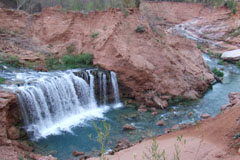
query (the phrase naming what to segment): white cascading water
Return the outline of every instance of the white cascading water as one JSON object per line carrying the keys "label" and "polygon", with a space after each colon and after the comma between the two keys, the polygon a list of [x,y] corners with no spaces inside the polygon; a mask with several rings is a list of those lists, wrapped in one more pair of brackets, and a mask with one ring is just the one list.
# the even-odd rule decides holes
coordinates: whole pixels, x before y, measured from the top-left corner
{"label": "white cascading water", "polygon": [[118,86],[117,77],[115,72],[111,72],[111,80],[114,94],[115,102],[115,103],[119,103],[120,102],[119,93]]}
{"label": "white cascading water", "polygon": [[[71,128],[80,124],[87,120],[94,118],[103,118],[103,113],[110,109],[106,105],[102,106],[98,106],[95,97],[95,85],[94,76],[90,71],[84,72],[85,78],[87,73],[89,77],[89,84],[82,78],[77,76],[72,73],[62,73],[60,76],[46,77],[44,79],[40,79],[35,82],[30,83],[17,88],[17,92],[18,98],[26,129],[32,135],[33,139],[38,139],[53,134],[59,134],[63,131],[67,131],[71,132]],[[101,73],[101,90],[103,98],[103,104],[107,104],[107,79],[105,73]],[[111,76],[112,86],[114,93],[115,103],[120,103],[118,89],[117,78],[115,73],[111,71]]]}
{"label": "white cascading water", "polygon": [[103,100],[102,101],[103,97],[103,92],[102,79],[102,73],[100,72],[98,73],[99,85],[99,92],[100,104],[101,104]]}
{"label": "white cascading water", "polygon": [[106,75],[104,72],[102,78],[104,79],[102,80],[103,84],[103,104],[106,105],[107,101],[107,80]]}
{"label": "white cascading water", "polygon": [[118,85],[117,76],[115,72],[110,72],[111,76],[112,88],[113,88],[115,103],[114,108],[118,108],[122,106],[121,102],[120,104],[120,99]]}

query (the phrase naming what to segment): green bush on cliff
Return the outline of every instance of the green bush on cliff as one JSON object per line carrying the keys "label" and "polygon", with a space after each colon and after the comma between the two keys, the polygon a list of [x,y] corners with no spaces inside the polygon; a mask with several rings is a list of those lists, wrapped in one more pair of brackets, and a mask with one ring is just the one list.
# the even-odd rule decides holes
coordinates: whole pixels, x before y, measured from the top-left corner
{"label": "green bush on cliff", "polygon": [[23,66],[20,62],[18,57],[16,56],[0,56],[0,60],[2,64],[8,66],[16,68],[19,68]]}
{"label": "green bush on cliff", "polygon": [[55,58],[48,58],[45,60],[45,64],[48,70],[58,70],[63,69],[63,65],[60,63],[59,59]]}
{"label": "green bush on cliff", "polygon": [[45,61],[46,66],[48,69],[49,70],[54,70],[71,69],[85,67],[92,67],[93,63],[93,56],[91,54],[87,53],[83,53],[79,55],[74,55],[68,54],[63,56],[61,60],[61,62],[59,59],[55,58],[47,58]]}
{"label": "green bush on cliff", "polygon": [[145,29],[143,25],[140,25],[139,27],[138,25],[135,31],[135,32],[140,33],[141,33],[145,32]]}
{"label": "green bush on cliff", "polygon": [[5,78],[0,77],[0,84],[2,84],[6,81]]}
{"label": "green bush on cliff", "polygon": [[63,65],[64,63],[65,68],[71,68],[86,67],[91,67],[93,63],[93,56],[91,54],[87,53],[83,53],[79,55],[64,55],[62,59]]}
{"label": "green bush on cliff", "polygon": [[219,77],[223,77],[224,75],[225,74],[218,69],[217,68],[213,68],[212,71],[213,72],[215,76]]}

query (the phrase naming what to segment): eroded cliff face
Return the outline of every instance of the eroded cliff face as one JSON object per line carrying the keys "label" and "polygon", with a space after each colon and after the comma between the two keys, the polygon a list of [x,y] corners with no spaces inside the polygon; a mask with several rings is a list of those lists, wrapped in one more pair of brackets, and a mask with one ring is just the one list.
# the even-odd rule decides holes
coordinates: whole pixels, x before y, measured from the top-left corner
{"label": "eroded cliff face", "polygon": [[[117,72],[120,85],[120,90],[122,97],[133,98],[142,103],[154,106],[167,106],[166,100],[172,97],[179,96],[194,99],[198,98],[206,91],[213,80],[213,76],[206,65],[202,58],[201,53],[194,42],[179,36],[174,36],[164,30],[154,31],[147,17],[144,13],[136,9],[128,9],[128,15],[124,15],[119,9],[112,9],[101,12],[95,12],[85,15],[75,12],[65,12],[60,8],[46,8],[39,14],[33,15],[29,15],[23,12],[19,12],[1,9],[0,12],[0,28],[5,28],[14,32],[13,37],[22,37],[18,39],[27,39],[31,42],[24,41],[26,45],[9,45],[12,41],[12,39],[3,38],[5,50],[8,50],[17,46],[20,49],[12,49],[10,53],[15,54],[24,60],[34,61],[36,59],[41,61],[42,57],[46,57],[47,52],[59,57],[67,53],[66,48],[71,45],[75,46],[77,53],[88,52],[94,56],[94,65],[98,65],[105,69]],[[135,31],[138,26],[144,26],[144,33],[138,33]],[[37,44],[33,47],[28,47],[32,44]],[[25,50],[20,52],[21,48]]]}

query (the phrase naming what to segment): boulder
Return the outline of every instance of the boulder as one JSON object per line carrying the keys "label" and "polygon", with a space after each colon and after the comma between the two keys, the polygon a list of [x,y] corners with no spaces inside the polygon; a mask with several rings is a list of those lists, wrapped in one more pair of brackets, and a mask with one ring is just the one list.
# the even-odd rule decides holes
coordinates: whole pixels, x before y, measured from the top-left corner
{"label": "boulder", "polygon": [[72,155],[76,157],[81,156],[85,154],[84,152],[80,152],[76,150],[72,152]]}
{"label": "boulder", "polygon": [[239,104],[240,104],[240,93],[238,92],[231,92],[228,97],[229,97],[230,101],[230,102],[232,105]]}
{"label": "boulder", "polygon": [[240,49],[236,49],[238,50],[233,50],[225,52],[222,54],[221,58],[228,61],[236,61],[240,60]]}
{"label": "boulder", "polygon": [[128,141],[129,140],[125,138],[123,139],[122,139],[118,141],[117,142],[117,143],[114,148],[114,152],[117,152],[123,149],[125,149],[130,147],[133,145]]}
{"label": "boulder", "polygon": [[135,130],[136,128],[136,127],[130,124],[126,124],[123,126],[123,130],[126,131]]}
{"label": "boulder", "polygon": [[14,126],[10,127],[7,131],[8,135],[8,138],[12,140],[16,140],[20,138],[20,133],[19,129],[18,129]]}
{"label": "boulder", "polygon": [[202,120],[203,119],[206,119],[212,117],[207,113],[205,113],[201,115]]}
{"label": "boulder", "polygon": [[164,126],[164,120],[161,120],[155,123],[157,124],[155,125],[160,126]]}

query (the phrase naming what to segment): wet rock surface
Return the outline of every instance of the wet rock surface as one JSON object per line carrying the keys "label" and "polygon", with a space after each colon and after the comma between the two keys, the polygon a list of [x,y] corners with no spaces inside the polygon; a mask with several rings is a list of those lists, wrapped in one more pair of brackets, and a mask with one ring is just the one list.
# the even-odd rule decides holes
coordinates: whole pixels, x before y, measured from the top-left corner
{"label": "wet rock surface", "polygon": [[164,126],[164,120],[161,120],[155,123],[157,124],[155,125],[160,126]]}
{"label": "wet rock surface", "polygon": [[130,124],[126,124],[123,126],[123,130],[126,131],[136,130],[136,127]]}
{"label": "wet rock surface", "polygon": [[118,141],[113,150],[115,152],[117,152],[124,149],[131,147],[133,145],[127,140],[129,139],[122,139]]}
{"label": "wet rock surface", "polygon": [[211,117],[208,113],[205,113],[201,115],[202,120],[203,119],[207,119]]}

